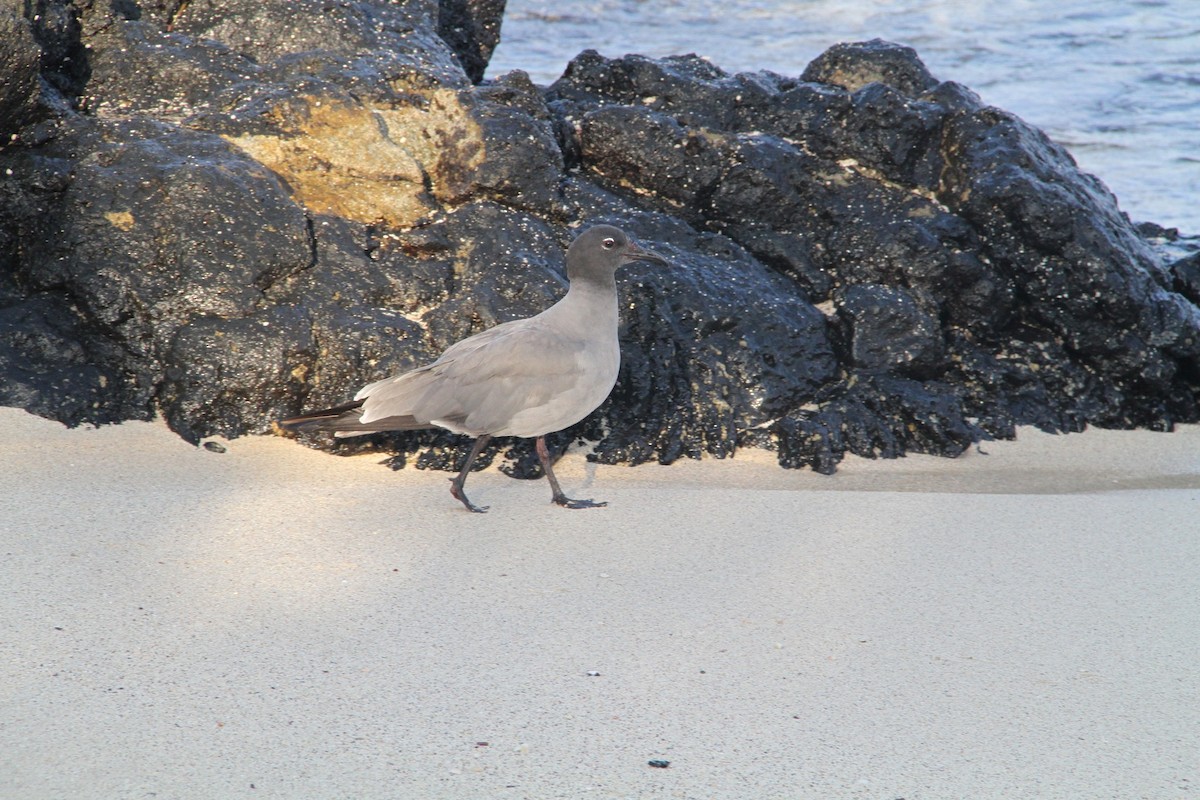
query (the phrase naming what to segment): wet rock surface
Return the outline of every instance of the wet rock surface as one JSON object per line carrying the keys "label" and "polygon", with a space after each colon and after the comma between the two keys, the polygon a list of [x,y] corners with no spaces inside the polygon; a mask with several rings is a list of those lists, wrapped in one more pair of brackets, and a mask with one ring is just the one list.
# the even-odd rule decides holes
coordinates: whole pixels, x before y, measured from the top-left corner
{"label": "wet rock surface", "polygon": [[[344,400],[366,382],[421,364],[464,335],[542,310],[564,292],[563,251],[581,224],[617,223],[672,260],[672,269],[631,264],[621,276],[623,369],[614,393],[595,415],[550,441],[560,451],[580,437],[596,442],[592,458],[614,464],[731,454],[740,446],[773,447],[783,465],[832,472],[846,452],[891,458],[912,451],[954,456],[981,439],[1011,436],[1017,424],[1072,431],[1088,425],[1165,428],[1200,417],[1200,271],[1193,256],[1170,263],[1120,211],[1114,197],[1043,134],[956,84],[935,79],[908,48],[877,41],[832,47],[797,78],[764,73],[731,75],[697,57],[607,59],[585,51],[551,87],[535,87],[521,72],[479,82],[499,32],[503,2],[320,3],[315,0],[67,3],[45,0],[0,18],[0,134],[0,401],[75,425],[162,416],[187,440],[268,432],[276,418]],[[451,469],[463,455],[460,437],[431,431],[308,443],[342,451],[376,448],[395,453],[394,464]],[[529,442],[500,441],[482,455],[480,467],[501,456],[514,476],[539,474]]]}

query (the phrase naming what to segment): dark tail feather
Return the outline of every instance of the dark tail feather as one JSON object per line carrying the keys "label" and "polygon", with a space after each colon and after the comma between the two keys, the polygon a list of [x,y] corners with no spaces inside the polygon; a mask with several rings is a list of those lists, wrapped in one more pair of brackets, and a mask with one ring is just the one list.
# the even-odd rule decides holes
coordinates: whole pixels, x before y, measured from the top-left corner
{"label": "dark tail feather", "polygon": [[342,424],[357,424],[360,414],[359,410],[363,404],[364,400],[357,400],[339,406],[302,414],[296,417],[280,420],[278,424],[285,429],[301,432],[324,431],[336,431],[340,429]]}
{"label": "dark tail feather", "polygon": [[351,436],[383,431],[420,429],[431,427],[428,423],[421,423],[411,416],[393,416],[363,424],[360,420],[362,406],[365,400],[357,400],[346,404],[322,410],[306,413],[299,416],[279,421],[279,426],[290,431],[301,432],[334,432],[338,434]]}

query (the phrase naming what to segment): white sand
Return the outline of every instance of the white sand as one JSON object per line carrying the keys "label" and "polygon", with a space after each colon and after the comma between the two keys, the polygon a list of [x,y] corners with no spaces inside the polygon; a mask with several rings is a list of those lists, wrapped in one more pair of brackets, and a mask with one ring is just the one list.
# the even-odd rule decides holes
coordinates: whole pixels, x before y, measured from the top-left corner
{"label": "white sand", "polygon": [[991,443],[959,460],[848,461],[834,478],[777,469],[767,455],[635,469],[592,466],[570,455],[559,470],[567,493],[609,500],[606,510],[568,511],[550,505],[545,481],[514,481],[491,469],[470,478],[470,496],[492,513],[470,515],[448,496],[446,474],[381,468],[376,457],[335,458],[271,437],[236,440],[223,455],[189,447],[158,423],[74,430],[6,408],[0,417],[0,797],[7,798],[1088,798],[1186,798],[1200,791],[1200,428],[1165,434],[1096,431],[1058,438],[1023,430],[1017,443]]}

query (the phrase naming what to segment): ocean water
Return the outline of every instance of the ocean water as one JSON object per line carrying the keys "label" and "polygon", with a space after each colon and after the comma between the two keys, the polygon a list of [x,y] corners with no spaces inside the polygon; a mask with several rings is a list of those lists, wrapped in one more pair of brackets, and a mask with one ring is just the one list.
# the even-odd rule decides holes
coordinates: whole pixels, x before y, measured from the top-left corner
{"label": "ocean water", "polygon": [[987,102],[1016,113],[1068,148],[1084,169],[1102,178],[1132,219],[1178,228],[1186,236],[1200,235],[1200,0],[907,0],[508,0],[501,40],[490,65],[488,76],[522,68],[540,85],[554,82],[574,55],[589,47],[611,57],[634,52],[654,57],[695,52],[730,72],[766,70],[797,77],[811,60],[835,42],[880,38],[913,46],[936,77],[968,85]]}

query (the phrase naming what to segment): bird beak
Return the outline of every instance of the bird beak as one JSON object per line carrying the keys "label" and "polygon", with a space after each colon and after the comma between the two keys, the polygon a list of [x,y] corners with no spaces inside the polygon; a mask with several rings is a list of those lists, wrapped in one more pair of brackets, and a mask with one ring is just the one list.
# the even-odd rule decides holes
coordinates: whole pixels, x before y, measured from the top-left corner
{"label": "bird beak", "polygon": [[654,263],[665,266],[670,264],[665,258],[658,254],[642,247],[634,241],[630,239],[623,251],[623,261],[627,262],[632,261],[645,261]]}

